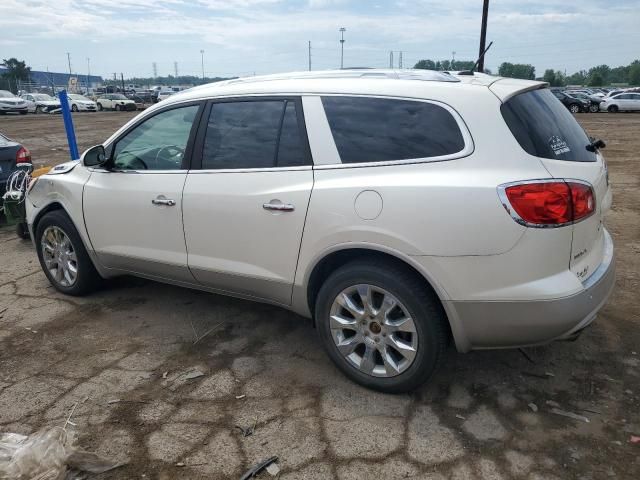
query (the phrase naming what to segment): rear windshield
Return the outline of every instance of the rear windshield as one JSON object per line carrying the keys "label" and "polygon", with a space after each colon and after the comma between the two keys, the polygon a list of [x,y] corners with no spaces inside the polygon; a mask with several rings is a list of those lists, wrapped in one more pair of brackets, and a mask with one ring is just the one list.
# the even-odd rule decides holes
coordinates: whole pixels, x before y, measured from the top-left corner
{"label": "rear windshield", "polygon": [[597,158],[596,154],[587,150],[590,140],[585,132],[565,106],[557,99],[549,89],[542,89],[516,95],[501,106],[501,111],[504,119],[512,133],[523,149],[531,155],[548,159],[587,162],[595,162]]}

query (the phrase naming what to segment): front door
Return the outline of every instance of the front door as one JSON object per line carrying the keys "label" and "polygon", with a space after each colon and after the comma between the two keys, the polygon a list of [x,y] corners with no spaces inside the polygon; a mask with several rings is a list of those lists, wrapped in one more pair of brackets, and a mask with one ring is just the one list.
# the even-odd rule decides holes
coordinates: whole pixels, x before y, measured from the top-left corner
{"label": "front door", "polygon": [[262,99],[228,100],[213,103],[203,119],[206,130],[198,145],[200,157],[193,160],[202,167],[188,172],[184,193],[184,221],[189,267],[195,278],[203,284],[221,291],[289,304],[306,214],[313,183],[311,159],[302,116],[301,101],[295,98],[260,98]]}
{"label": "front door", "polygon": [[101,264],[107,267],[150,276],[188,282],[194,282],[188,270],[182,219],[182,193],[188,170],[187,166],[191,152],[193,124],[198,112],[200,104],[191,104],[161,111],[147,118],[126,132],[110,146],[111,152],[110,163],[107,169],[94,169],[84,189],[84,216],[91,243]]}

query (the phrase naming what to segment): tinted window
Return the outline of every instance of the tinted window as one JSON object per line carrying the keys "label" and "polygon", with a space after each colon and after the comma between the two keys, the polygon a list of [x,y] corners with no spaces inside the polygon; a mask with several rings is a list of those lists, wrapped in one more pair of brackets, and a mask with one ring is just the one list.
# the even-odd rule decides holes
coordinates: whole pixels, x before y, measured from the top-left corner
{"label": "tinted window", "polygon": [[282,100],[254,101],[216,103],[212,106],[204,142],[202,168],[207,169],[270,168],[277,166],[286,166],[303,165],[308,163],[296,116],[295,102]]}
{"label": "tinted window", "polygon": [[121,170],[170,170],[182,168],[182,162],[195,116],[199,107],[197,104],[161,112],[144,121],[117,141],[113,154],[113,160],[114,168]]}
{"label": "tinted window", "polygon": [[590,142],[589,138],[572,115],[562,103],[558,101],[548,89],[542,89],[516,95],[501,106],[501,112],[511,132],[526,152],[537,157],[560,160],[577,161],[596,161],[596,153],[587,151],[586,147]]}
{"label": "tinted window", "polygon": [[464,147],[464,140],[458,125],[452,115],[444,108],[431,103],[412,101],[358,97],[336,97],[322,97],[325,111],[342,163],[357,163],[426,158],[452,154],[462,151]]}

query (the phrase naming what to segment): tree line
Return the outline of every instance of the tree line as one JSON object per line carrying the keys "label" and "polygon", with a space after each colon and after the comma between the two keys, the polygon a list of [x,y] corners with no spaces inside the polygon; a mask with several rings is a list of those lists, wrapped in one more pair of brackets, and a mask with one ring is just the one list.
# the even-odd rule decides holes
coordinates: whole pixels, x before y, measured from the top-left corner
{"label": "tree line", "polygon": [[[504,62],[499,66],[498,75],[506,77],[533,80],[547,81],[552,86],[559,86],[576,85],[597,87],[615,84],[624,84],[632,86],[640,86],[640,60],[635,60],[626,66],[611,67],[605,64],[593,67],[587,70],[581,70],[570,75],[565,75],[561,70],[546,69],[542,77],[536,77],[535,67],[530,64],[516,64],[508,62]],[[414,68],[447,71],[469,70],[473,65],[474,61],[445,61],[421,60],[415,64]],[[487,68],[484,73],[491,73]]]}

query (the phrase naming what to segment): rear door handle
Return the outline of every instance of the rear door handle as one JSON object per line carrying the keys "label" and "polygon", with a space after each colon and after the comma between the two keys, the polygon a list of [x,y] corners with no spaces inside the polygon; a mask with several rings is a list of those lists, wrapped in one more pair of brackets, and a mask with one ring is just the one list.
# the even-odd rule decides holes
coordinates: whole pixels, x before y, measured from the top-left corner
{"label": "rear door handle", "polygon": [[151,201],[153,205],[176,206],[176,203],[174,200],[165,198],[162,194]]}
{"label": "rear door handle", "polygon": [[272,200],[271,202],[262,204],[265,210],[275,211],[279,211],[290,212],[295,210],[294,205],[290,204],[283,203],[278,200]]}

